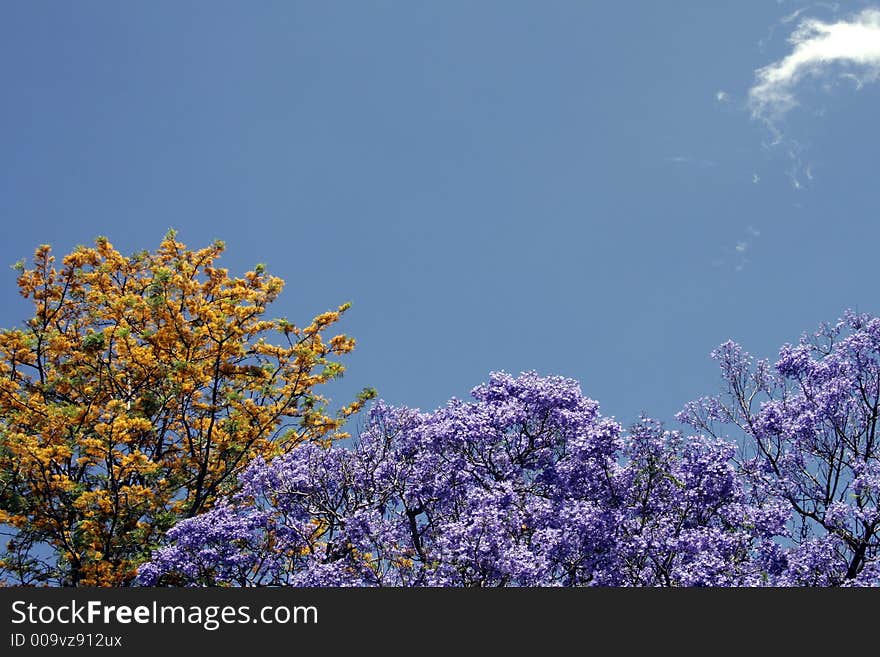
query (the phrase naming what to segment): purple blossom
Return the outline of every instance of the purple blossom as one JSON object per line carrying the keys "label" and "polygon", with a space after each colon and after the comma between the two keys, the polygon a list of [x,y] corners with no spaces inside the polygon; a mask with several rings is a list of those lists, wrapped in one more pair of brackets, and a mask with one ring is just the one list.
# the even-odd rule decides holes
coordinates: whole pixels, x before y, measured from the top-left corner
{"label": "purple blossom", "polygon": [[179,523],[168,534],[168,540],[138,572],[144,585],[445,586],[880,586],[880,318],[851,314],[782,349],[776,362],[754,359],[735,342],[725,342],[712,354],[721,366],[724,394],[690,402],[676,418],[702,433],[687,436],[646,417],[626,432],[582,393],[577,382],[562,377],[497,373],[472,390],[472,401],[453,400],[431,413],[376,403],[359,437],[345,445],[305,444],[271,461],[254,460],[238,480],[239,491],[208,513]]}
{"label": "purple blossom", "polygon": [[597,403],[583,396],[576,381],[527,373],[517,377],[498,372],[473,390],[473,402],[453,401],[430,414],[376,403],[365,429],[351,445],[304,445],[269,462],[255,460],[240,479],[241,489],[226,505],[175,526],[169,541],[140,572],[140,583],[329,586],[441,586],[714,585],[743,583],[760,569],[759,548],[784,522],[761,520],[762,507],[747,504],[731,463],[734,445],[714,439],[681,436],[646,418],[627,435],[616,422],[600,415]]}
{"label": "purple blossom", "polygon": [[[877,563],[880,558],[880,435],[877,424],[880,407],[880,318],[850,313],[833,325],[824,324],[812,335],[803,335],[797,345],[784,344],[775,365],[774,385],[763,384],[768,375],[752,372],[750,360],[738,345],[728,342],[717,351],[728,394],[711,400],[688,405],[678,418],[701,430],[716,433],[726,426],[740,441],[747,455],[739,461],[738,473],[751,497],[787,505],[792,515],[787,532],[792,543],[786,551],[787,567],[775,583],[779,585],[833,585],[855,582],[876,582]],[[726,420],[713,410],[720,406],[731,411]]]}

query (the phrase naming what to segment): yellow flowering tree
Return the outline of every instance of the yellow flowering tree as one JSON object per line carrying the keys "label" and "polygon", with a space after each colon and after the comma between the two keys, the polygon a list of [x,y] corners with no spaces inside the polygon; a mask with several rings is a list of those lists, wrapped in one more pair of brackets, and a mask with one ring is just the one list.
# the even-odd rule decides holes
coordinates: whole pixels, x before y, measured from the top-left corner
{"label": "yellow flowering tree", "polygon": [[124,256],[105,238],[97,238],[94,248],[78,247],[57,265],[48,245],[37,248],[31,268],[17,264],[20,294],[33,302],[34,314],[20,329],[0,330],[0,529],[10,538],[0,556],[0,583],[114,586],[130,584],[139,565],[175,521],[208,510],[219,496],[235,489],[237,475],[251,457],[277,455],[307,440],[327,443],[342,435],[342,423],[374,394],[368,390],[335,414],[329,414],[315,388],[341,375],[344,368],[335,357],[353,350],[354,340],[346,335],[324,336],[349,305],[321,314],[305,327],[265,317],[266,307],[279,296],[284,283],[260,265],[236,279],[215,264],[225,247],[221,241],[199,250],[188,250],[171,230],[156,251]]}

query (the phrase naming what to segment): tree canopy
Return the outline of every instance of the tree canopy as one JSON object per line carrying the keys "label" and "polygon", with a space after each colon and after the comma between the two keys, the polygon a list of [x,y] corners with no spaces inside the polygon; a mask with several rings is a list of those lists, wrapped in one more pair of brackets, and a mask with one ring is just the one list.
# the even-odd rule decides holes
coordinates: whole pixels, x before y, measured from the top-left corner
{"label": "tree canopy", "polygon": [[236,279],[216,264],[225,247],[221,241],[199,250],[187,249],[171,230],[155,251],[124,256],[104,237],[63,257],[59,267],[48,244],[36,249],[32,266],[16,265],[20,294],[33,303],[33,316],[20,328],[0,331],[0,524],[12,531],[0,564],[0,574],[7,582],[24,584],[119,585],[130,583],[139,565],[176,521],[208,511],[218,497],[236,489],[236,478],[254,456],[271,458],[307,441],[328,442],[341,435],[344,419],[359,409],[372,393],[366,390],[356,401],[331,415],[317,389],[344,372],[338,357],[354,349],[354,340],[344,334],[325,336],[349,305],[318,315],[306,327],[266,316],[267,307],[279,297],[284,283],[260,265]]}
{"label": "tree canopy", "polygon": [[169,540],[138,573],[142,584],[348,586],[837,586],[880,585],[880,463],[876,430],[880,397],[880,319],[850,314],[842,321],[781,350],[776,364],[753,360],[735,343],[725,343],[713,355],[721,364],[726,393],[689,404],[678,418],[703,432],[689,436],[645,417],[628,431],[602,414],[574,380],[528,373],[515,377],[499,372],[473,390],[472,402],[454,400],[430,413],[376,403],[364,431],[352,445],[308,445],[273,459],[256,459],[242,477],[244,487],[203,516],[182,521],[168,532]]}
{"label": "tree canopy", "polygon": [[224,244],[189,250],[171,231],[155,251],[123,256],[104,237],[63,257],[59,266],[48,245],[38,247],[31,266],[17,264],[19,292],[33,304],[33,315],[19,328],[0,331],[0,528],[9,538],[0,557],[0,584],[261,586],[880,586],[880,318],[854,313],[780,348],[776,361],[756,360],[735,342],[727,341],[711,354],[721,367],[722,390],[687,404],[676,417],[680,430],[645,416],[628,429],[604,415],[573,378],[495,372],[465,400],[454,399],[430,413],[376,401],[355,437],[348,434],[344,423],[376,394],[368,389],[334,413],[319,388],[344,373],[339,358],[355,347],[348,335],[326,336],[349,306],[322,313],[304,327],[265,314],[284,286],[260,264],[237,279],[216,264]]}

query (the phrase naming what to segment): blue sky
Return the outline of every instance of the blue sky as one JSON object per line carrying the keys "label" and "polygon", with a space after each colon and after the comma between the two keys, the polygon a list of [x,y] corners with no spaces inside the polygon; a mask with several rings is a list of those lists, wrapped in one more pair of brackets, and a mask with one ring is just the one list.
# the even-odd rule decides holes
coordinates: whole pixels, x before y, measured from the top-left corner
{"label": "blue sky", "polygon": [[[758,354],[772,356],[781,344],[850,307],[876,313],[880,80],[880,4],[867,2],[813,3],[758,1],[730,3],[662,2],[182,2],[21,1],[0,3],[0,263],[11,264],[47,241],[61,253],[102,233],[125,252],[155,247],[170,226],[193,248],[221,238],[229,245],[223,263],[236,275],[263,261],[289,284],[273,312],[299,322],[350,299],[354,304],[343,325],[360,343],[333,398],[341,401],[370,384],[389,402],[431,408],[483,381],[490,370],[535,370],[575,377],[606,412],[627,423],[643,411],[667,419],[692,397],[714,392],[719,380],[708,351],[729,337]],[[0,326],[18,325],[27,312],[8,269],[0,294]]]}

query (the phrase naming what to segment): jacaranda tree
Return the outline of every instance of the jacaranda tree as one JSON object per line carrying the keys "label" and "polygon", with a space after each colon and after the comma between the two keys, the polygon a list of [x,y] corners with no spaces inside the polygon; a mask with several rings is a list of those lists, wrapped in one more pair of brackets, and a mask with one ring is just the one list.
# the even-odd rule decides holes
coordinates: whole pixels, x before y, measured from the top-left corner
{"label": "jacaranda tree", "polygon": [[355,341],[346,335],[322,336],[348,306],[320,315],[305,327],[265,317],[266,308],[281,293],[283,282],[259,265],[238,279],[215,265],[225,246],[220,242],[199,250],[188,250],[171,231],[156,250],[125,257],[103,237],[91,248],[79,247],[57,265],[48,245],[37,248],[31,268],[18,264],[20,293],[34,303],[34,313],[22,328],[0,331],[0,528],[10,536],[0,560],[0,582],[21,584],[122,585],[132,582],[137,567],[176,521],[199,516],[236,488],[238,476],[253,457],[273,458],[303,443],[324,445],[340,435],[345,418],[358,410],[370,393],[335,414],[328,414],[316,388],[341,374],[344,368],[334,357],[351,351]]}
{"label": "jacaranda tree", "polygon": [[181,522],[167,533],[170,540],[138,573],[141,584],[350,586],[721,585],[761,584],[780,571],[778,537],[789,516],[777,504],[754,501],[740,482],[731,459],[736,446],[722,440],[681,436],[646,418],[629,432],[599,413],[597,403],[583,396],[576,381],[527,373],[516,378],[499,372],[473,391],[473,402],[453,401],[431,414],[376,404],[364,431],[352,445],[307,445],[272,460],[256,459],[242,476],[243,489],[207,513]]}
{"label": "jacaranda tree", "polygon": [[784,552],[785,569],[776,583],[795,585],[835,585],[873,582],[880,585],[880,434],[877,427],[880,408],[880,318],[849,312],[842,320],[803,337],[797,345],[784,344],[775,363],[754,359],[733,341],[721,345],[712,355],[719,362],[726,390],[724,395],[704,398],[688,405],[678,417],[700,430],[717,436],[725,432],[741,437],[743,449],[738,462],[740,476],[752,499],[778,501],[792,512],[787,534],[793,547]]}

